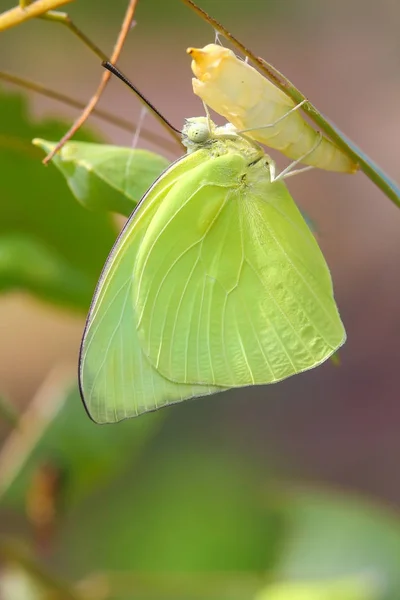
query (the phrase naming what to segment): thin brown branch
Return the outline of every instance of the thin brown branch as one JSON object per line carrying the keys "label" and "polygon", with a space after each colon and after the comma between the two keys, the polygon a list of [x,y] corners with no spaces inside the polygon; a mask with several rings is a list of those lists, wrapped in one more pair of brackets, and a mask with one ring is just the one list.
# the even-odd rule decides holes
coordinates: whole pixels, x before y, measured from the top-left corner
{"label": "thin brown branch", "polygon": [[[96,92],[92,97],[80,116],[75,122],[68,132],[63,137],[50,154],[45,157],[42,163],[47,164],[52,158],[62,147],[76,132],[85,122],[97,104],[111,76],[110,72],[104,71],[100,84]],[[111,62],[114,63],[118,60],[124,43],[132,24],[136,7],[138,0],[130,0],[118,38],[111,56]]]}
{"label": "thin brown branch", "polygon": [[[243,54],[252,60],[268,78],[294,100],[297,99],[292,97],[290,89],[296,89],[294,85],[287,79],[275,68],[261,58],[257,56],[236,38],[220,23],[201,8],[192,0],[180,0],[186,5],[194,11],[199,16],[227,39]],[[303,95],[301,99],[306,99]]]}
{"label": "thin brown branch", "polygon": [[49,11],[71,2],[75,0],[39,0],[25,6],[17,6],[1,14],[0,15],[0,31],[3,31],[33,18],[38,17]]}
{"label": "thin brown branch", "polygon": [[[68,96],[45,87],[32,81],[4,72],[0,72],[0,80],[8,82],[28,90],[70,106],[79,110],[84,110],[86,106],[84,102],[79,101]],[[132,132],[136,126],[135,122],[122,118],[107,111],[97,108],[93,108],[93,115],[100,119],[126,131]],[[142,134],[144,138],[158,146],[170,152],[176,152],[176,143],[168,141],[165,137],[143,128]]]}
{"label": "thin brown branch", "polygon": [[41,19],[46,20],[64,25],[75,35],[95,54],[103,61],[108,60],[107,55],[78,28],[73,22],[67,13],[56,11],[48,11],[48,12],[40,16]]}

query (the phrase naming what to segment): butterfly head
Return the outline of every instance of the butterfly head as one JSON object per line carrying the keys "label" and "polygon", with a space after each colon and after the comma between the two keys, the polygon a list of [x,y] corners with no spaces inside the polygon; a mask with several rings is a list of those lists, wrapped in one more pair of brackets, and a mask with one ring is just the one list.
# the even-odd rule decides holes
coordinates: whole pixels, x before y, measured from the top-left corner
{"label": "butterfly head", "polygon": [[212,139],[214,137],[215,125],[211,120],[206,117],[194,117],[186,119],[182,131],[182,143],[187,148],[189,153],[209,143]]}

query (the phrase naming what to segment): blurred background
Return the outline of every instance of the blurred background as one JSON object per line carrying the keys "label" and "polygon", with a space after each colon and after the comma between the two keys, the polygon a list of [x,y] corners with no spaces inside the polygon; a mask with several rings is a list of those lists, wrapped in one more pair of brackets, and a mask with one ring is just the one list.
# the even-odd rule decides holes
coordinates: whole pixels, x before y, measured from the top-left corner
{"label": "blurred background", "polygon": [[[119,480],[84,495],[66,514],[47,562],[66,575],[77,577],[102,569],[261,572],[281,557],[276,572],[286,577],[329,577],[361,572],[383,563],[396,580],[400,575],[400,537],[395,537],[400,496],[400,395],[399,391],[400,287],[400,212],[363,174],[339,175],[315,170],[289,180],[290,193],[316,224],[317,237],[332,272],[336,297],[348,335],[338,368],[329,361],[317,369],[270,387],[237,390],[161,410],[160,418],[149,417],[106,428],[105,441],[116,449],[110,472],[118,468]],[[393,178],[399,182],[400,130],[400,4],[393,0],[339,0],[335,2],[278,0],[200,0],[198,4],[223,23],[235,36],[291,79],[311,101]],[[54,382],[73,381],[84,322],[84,311],[63,310],[23,292],[9,291],[0,296],[0,392],[22,411],[36,398],[49,398],[49,388],[74,405],[74,412],[59,429],[66,434],[65,448],[86,424],[90,433],[82,435],[82,462],[93,461],[94,451],[84,445],[89,435],[100,435],[89,421],[74,390]],[[192,94],[190,62],[184,50],[214,41],[214,32],[178,0],[140,0],[132,28],[118,65],[173,124],[180,128],[185,117],[203,114],[202,103]],[[25,77],[85,102],[94,93],[103,72],[98,59],[62,25],[35,20],[0,34],[0,70]],[[77,25],[107,53],[111,53],[127,4],[125,0],[80,0],[64,7]],[[131,133],[91,118],[90,129],[108,143],[130,145],[141,109],[137,100],[120,82],[111,80],[100,106],[133,122]],[[78,112],[38,95],[29,94],[29,112],[34,120],[55,117],[71,122]],[[0,529],[33,540],[32,519],[15,510],[16,501],[0,512]],[[286,526],[285,506],[296,522],[283,559],[278,541]],[[107,238],[101,248],[88,235],[82,253],[90,253],[91,243],[105,260],[112,240]],[[367,529],[376,522],[375,509],[382,518],[385,542],[377,543],[379,532]],[[144,128],[164,134],[149,115]],[[202,539],[203,519],[216,538]],[[11,428],[0,422],[0,433],[5,441]],[[139,146],[163,153],[162,149],[141,140]],[[39,217],[51,227],[51,209]],[[0,139],[8,116],[0,113]],[[12,199],[2,190],[0,202],[6,205]],[[1,12],[11,7],[10,1],[0,0]],[[371,553],[365,558],[366,539],[371,539]],[[50,445],[57,466],[57,442]],[[17,88],[0,84],[4,91],[16,93]],[[367,526],[358,521],[365,509]],[[180,152],[163,154],[172,161]],[[363,532],[357,545],[354,531]],[[341,506],[349,493],[349,508]],[[46,197],[45,182],[39,193]],[[46,201],[57,204],[58,196]]]}

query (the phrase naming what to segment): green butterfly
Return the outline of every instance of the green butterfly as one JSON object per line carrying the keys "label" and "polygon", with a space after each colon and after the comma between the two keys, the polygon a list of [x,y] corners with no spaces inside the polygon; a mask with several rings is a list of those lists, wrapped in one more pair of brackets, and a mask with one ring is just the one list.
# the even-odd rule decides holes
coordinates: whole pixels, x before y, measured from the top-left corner
{"label": "green butterfly", "polygon": [[334,298],[329,270],[315,239],[281,179],[275,176],[274,163],[255,142],[233,131],[231,126],[217,127],[206,118],[187,119],[183,132],[183,142],[188,148],[188,154],[177,161],[159,177],[137,206],[112,249],[95,292],[81,346],[79,374],[82,397],[91,419],[100,423],[114,422],[190,398],[214,393],[235,387],[273,383],[321,364],[344,343],[346,336]]}

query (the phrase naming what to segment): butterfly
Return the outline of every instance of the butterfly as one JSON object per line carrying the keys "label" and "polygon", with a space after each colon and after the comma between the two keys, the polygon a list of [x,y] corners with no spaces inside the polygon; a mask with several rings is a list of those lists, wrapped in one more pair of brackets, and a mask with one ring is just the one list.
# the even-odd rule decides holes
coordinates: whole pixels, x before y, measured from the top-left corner
{"label": "butterfly", "polygon": [[275,164],[254,141],[236,132],[230,123],[219,128],[205,117],[187,119],[181,138],[189,152],[165,170],[140,201],[119,236],[107,260],[94,295],[81,345],[79,368],[80,391],[88,413],[98,423],[115,422],[194,397],[208,395],[231,388],[273,383],[320,365],[345,342],[346,334],[335,302],[329,269],[314,237],[281,178],[275,176]]}

